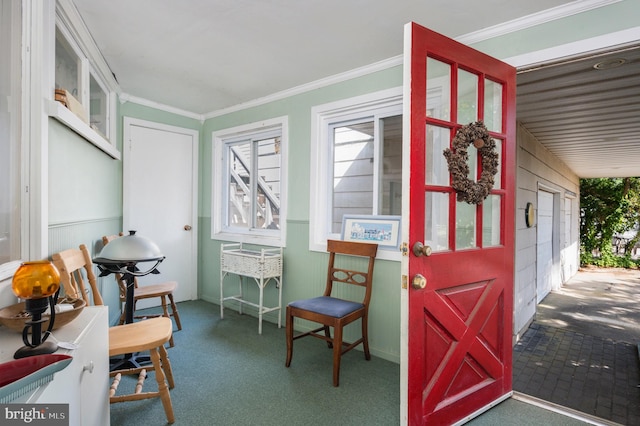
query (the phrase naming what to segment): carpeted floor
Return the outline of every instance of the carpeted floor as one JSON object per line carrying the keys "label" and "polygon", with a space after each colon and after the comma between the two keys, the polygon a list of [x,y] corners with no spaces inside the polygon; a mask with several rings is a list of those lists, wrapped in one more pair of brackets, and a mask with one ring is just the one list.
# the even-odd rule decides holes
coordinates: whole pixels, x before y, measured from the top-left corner
{"label": "carpeted floor", "polygon": [[[178,304],[183,330],[174,333],[175,347],[168,350],[176,382],[171,394],[177,425],[322,425],[399,425],[399,365],[374,357],[367,363],[361,351],[355,350],[343,355],[339,388],[332,387],[332,354],[324,342],[317,339],[302,339],[295,342],[291,368],[285,368],[286,347],[284,328],[279,329],[273,324],[263,321],[263,335],[257,335],[257,318],[247,315],[240,316],[231,309],[225,309],[225,320],[219,319],[219,306],[201,301],[191,301]],[[160,400],[156,398],[151,400],[111,404],[111,422],[112,426],[127,425],[161,425],[167,422]],[[135,378],[127,377],[120,386],[134,387]],[[154,389],[155,381],[151,376],[145,386]]]}
{"label": "carpeted floor", "polygon": [[[263,322],[263,335],[257,334],[257,319],[249,315],[239,315],[231,309],[225,309],[225,320],[219,319],[219,306],[202,301],[191,301],[178,304],[183,330],[174,332],[175,347],[168,350],[176,383],[171,395],[177,425],[251,426],[286,425],[345,425],[390,426],[400,424],[400,366],[373,356],[367,363],[361,351],[355,350],[343,356],[339,388],[332,387],[332,354],[323,341],[316,339],[302,339],[295,342],[291,368],[284,367],[286,353],[285,330],[267,322]],[[525,426],[554,425],[573,426],[587,423],[513,397],[467,423],[472,426]],[[111,425],[165,425],[166,419],[160,399],[111,404]],[[137,380],[129,375],[121,382],[120,391],[133,389]],[[144,389],[155,390],[155,379],[151,375]]]}

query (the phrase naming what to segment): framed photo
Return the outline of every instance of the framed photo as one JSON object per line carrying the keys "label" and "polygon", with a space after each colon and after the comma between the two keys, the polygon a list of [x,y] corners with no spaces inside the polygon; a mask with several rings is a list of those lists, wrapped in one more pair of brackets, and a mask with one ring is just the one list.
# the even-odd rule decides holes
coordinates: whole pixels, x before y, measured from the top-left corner
{"label": "framed photo", "polygon": [[375,216],[371,215],[367,216],[359,215],[344,215],[342,225],[342,234],[341,236],[344,241],[351,241],[377,243],[380,249],[391,250],[399,250],[400,240],[400,230],[401,216],[387,216],[383,215]]}

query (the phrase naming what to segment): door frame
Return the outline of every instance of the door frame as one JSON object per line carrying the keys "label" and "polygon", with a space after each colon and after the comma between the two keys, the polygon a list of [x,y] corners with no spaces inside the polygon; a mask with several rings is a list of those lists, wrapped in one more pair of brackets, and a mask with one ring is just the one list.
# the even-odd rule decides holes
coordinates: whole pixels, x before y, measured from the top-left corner
{"label": "door frame", "polygon": [[191,227],[192,225],[191,252],[194,254],[190,260],[190,268],[192,273],[193,279],[188,292],[190,300],[195,300],[198,295],[198,242],[199,238],[198,229],[198,186],[199,178],[198,174],[199,156],[199,140],[200,134],[198,130],[169,125],[151,121],[125,116],[123,118],[123,158],[122,162],[123,172],[123,230],[128,230],[129,213],[131,202],[131,194],[127,183],[132,173],[132,169],[133,165],[130,156],[126,154],[130,147],[131,129],[132,126],[146,127],[155,130],[182,134],[191,136],[192,140],[192,148],[191,177],[192,183],[191,206]]}

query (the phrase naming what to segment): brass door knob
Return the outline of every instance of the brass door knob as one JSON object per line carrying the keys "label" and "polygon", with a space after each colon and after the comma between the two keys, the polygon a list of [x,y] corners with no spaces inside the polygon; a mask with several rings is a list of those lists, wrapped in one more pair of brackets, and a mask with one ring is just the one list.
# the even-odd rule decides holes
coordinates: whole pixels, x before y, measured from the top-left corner
{"label": "brass door knob", "polygon": [[412,282],[412,287],[417,290],[423,289],[426,287],[427,283],[427,279],[423,276],[421,274],[417,274],[413,277]]}
{"label": "brass door knob", "polygon": [[415,256],[419,257],[424,255],[425,256],[429,256],[432,254],[432,250],[430,246],[426,245],[425,245],[421,242],[417,241],[414,245],[412,250]]}
{"label": "brass door knob", "polygon": [[185,231],[190,231],[192,228],[193,227],[189,225],[185,225],[184,228]]}

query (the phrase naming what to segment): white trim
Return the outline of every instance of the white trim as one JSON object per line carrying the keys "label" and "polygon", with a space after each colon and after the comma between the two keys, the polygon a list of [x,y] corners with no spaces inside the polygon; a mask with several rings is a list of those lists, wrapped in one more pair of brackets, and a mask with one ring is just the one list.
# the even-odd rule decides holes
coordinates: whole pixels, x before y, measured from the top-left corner
{"label": "white trim", "polygon": [[561,19],[591,10],[620,2],[621,0],[577,0],[572,2],[499,24],[457,37],[456,41],[465,44],[472,44],[518,31]]}
{"label": "white trim", "polygon": [[[242,125],[236,127],[219,130],[212,132],[212,152],[211,162],[212,166],[211,181],[212,194],[211,201],[211,239],[216,240],[247,243],[282,247],[286,246],[288,176],[287,172],[289,165],[288,157],[289,145],[289,135],[288,116],[279,117]],[[224,229],[222,212],[226,191],[223,186],[224,158],[223,152],[226,140],[245,134],[251,134],[279,127],[281,131],[281,158],[280,179],[281,183],[280,202],[280,232],[261,232],[261,230],[250,229],[245,232],[231,232]]]}
{"label": "white trim", "polygon": [[140,105],[150,107],[158,110],[167,112],[179,115],[197,120],[201,123],[205,122],[204,121],[205,117],[204,115],[191,112],[174,107],[131,95],[126,93],[120,93],[120,100],[121,104],[128,102],[134,103]]}
{"label": "white trim", "polygon": [[93,129],[72,112],[58,102],[51,100],[45,100],[45,104],[48,115],[62,123],[92,144],[116,160],[120,160],[121,156],[120,153],[113,144]]}
{"label": "white trim", "polygon": [[[326,142],[330,140],[329,125],[337,120],[346,120],[362,118],[368,114],[373,115],[383,109],[388,108],[398,108],[398,115],[402,114],[400,107],[402,103],[402,87],[393,88],[312,107],[311,112],[310,180],[309,249],[313,251],[326,252],[326,240],[331,236],[327,228],[329,213],[327,206],[327,196],[330,191],[331,183],[327,177],[330,160]],[[383,250],[378,252],[377,259],[400,260],[400,252]]]}
{"label": "white trim", "polygon": [[402,55],[377,62],[342,73],[334,75],[305,84],[298,86],[263,97],[230,107],[214,111],[204,115],[205,119],[213,118],[234,112],[261,105],[317,89],[355,78],[363,76],[394,67],[402,64]]}
{"label": "white trim", "polygon": [[575,57],[589,53],[605,50],[610,50],[616,47],[623,47],[626,45],[637,45],[640,39],[640,26],[586,39],[532,52],[503,59],[503,61],[521,70],[527,68],[561,59],[565,59]]}

